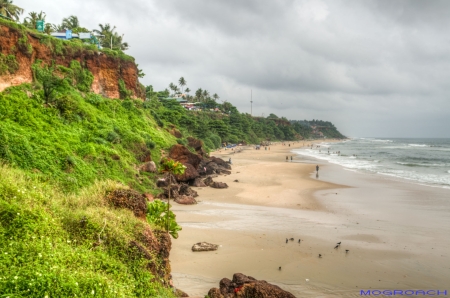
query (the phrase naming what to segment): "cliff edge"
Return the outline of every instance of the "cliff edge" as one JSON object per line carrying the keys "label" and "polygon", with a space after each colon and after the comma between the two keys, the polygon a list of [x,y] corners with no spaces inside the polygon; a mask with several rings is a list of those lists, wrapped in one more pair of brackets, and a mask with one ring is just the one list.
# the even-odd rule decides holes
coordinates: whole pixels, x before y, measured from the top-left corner
{"label": "cliff edge", "polygon": [[68,67],[73,60],[79,61],[82,67],[89,70],[94,76],[92,91],[109,98],[121,98],[121,88],[125,87],[131,93],[131,97],[135,99],[145,99],[145,90],[138,80],[139,71],[133,58],[122,53],[106,49],[98,50],[95,45],[88,45],[79,40],[66,41],[55,38],[48,35],[32,32],[20,25],[0,18],[0,92],[8,87],[33,82],[33,75],[31,67],[37,60],[41,60],[46,64],[50,65],[54,63]]}

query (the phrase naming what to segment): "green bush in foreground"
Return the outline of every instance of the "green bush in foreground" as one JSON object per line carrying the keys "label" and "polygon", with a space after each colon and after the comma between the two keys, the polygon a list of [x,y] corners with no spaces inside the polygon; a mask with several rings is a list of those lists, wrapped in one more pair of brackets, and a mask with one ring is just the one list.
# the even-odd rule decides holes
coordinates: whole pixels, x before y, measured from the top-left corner
{"label": "green bush in foreground", "polygon": [[160,297],[172,297],[170,290],[163,288],[160,283],[153,281],[154,277],[147,268],[147,261],[129,247],[129,241],[136,238],[138,233],[144,229],[147,224],[135,218],[131,211],[127,210],[110,208],[104,200],[105,195],[109,190],[124,187],[112,182],[97,183],[75,195],[65,195],[56,190],[51,184],[40,182],[21,171],[2,166],[0,172],[0,297]]}

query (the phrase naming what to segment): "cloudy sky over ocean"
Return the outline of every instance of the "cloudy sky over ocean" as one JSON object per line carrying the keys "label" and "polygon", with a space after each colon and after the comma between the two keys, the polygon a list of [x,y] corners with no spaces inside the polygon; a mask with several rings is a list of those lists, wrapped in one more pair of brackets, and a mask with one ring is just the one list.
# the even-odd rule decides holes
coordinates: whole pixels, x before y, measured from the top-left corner
{"label": "cloudy sky over ocean", "polygon": [[56,1],[14,0],[15,4],[26,9],[25,13],[44,11],[47,15],[47,22],[60,23],[63,17],[77,15],[83,28],[96,29],[99,23],[109,23],[116,26],[118,31],[131,46],[127,53],[133,56],[146,75],[141,81],[145,85],[153,85],[156,90],[163,90],[183,76],[191,90],[203,88],[232,103],[242,112],[250,112],[250,90],[253,90],[253,114],[259,116],[271,113],[291,119],[319,119],[331,121],[347,136],[424,137],[450,137],[450,0],[368,0],[364,1],[318,0],[307,1],[297,0],[163,0],[77,0]]}

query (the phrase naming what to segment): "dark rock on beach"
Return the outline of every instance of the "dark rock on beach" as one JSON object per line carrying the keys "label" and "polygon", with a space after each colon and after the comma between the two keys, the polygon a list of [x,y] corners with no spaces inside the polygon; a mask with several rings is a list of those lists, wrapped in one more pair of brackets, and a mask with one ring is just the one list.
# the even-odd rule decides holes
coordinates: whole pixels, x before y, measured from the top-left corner
{"label": "dark rock on beach", "polygon": [[228,188],[228,185],[226,183],[220,182],[216,182],[210,177],[208,177],[203,181],[205,185],[210,186],[210,187],[219,189]]}
{"label": "dark rock on beach", "polygon": [[213,156],[211,157],[211,161],[222,167],[226,169],[231,170],[231,165],[227,162],[220,158],[217,158]]}
{"label": "dark rock on beach", "polygon": [[197,201],[193,198],[195,197],[191,196],[181,195],[183,196],[178,196],[174,201],[179,204],[188,205],[192,205],[197,204]]}
{"label": "dark rock on beach", "polygon": [[262,280],[256,280],[255,278],[239,273],[233,274],[233,281],[225,278],[220,281],[220,289],[212,288],[208,293],[209,298],[230,298],[241,297],[264,298],[296,298],[293,294],[283,290],[279,287],[266,282]]}
{"label": "dark rock on beach", "polygon": [[200,178],[196,178],[192,184],[195,187],[204,187],[208,186],[202,181],[204,180]]}
{"label": "dark rock on beach", "polygon": [[178,182],[186,182],[194,180],[194,179],[199,177],[200,175],[194,167],[193,165],[187,163],[183,164],[186,166],[185,173],[181,175],[176,175],[175,177]]}
{"label": "dark rock on beach", "polygon": [[207,177],[207,178],[203,180],[204,184],[207,186],[209,186],[214,182],[212,178],[211,177]]}
{"label": "dark rock on beach", "polygon": [[228,185],[226,183],[220,182],[214,182],[210,184],[210,187],[218,189],[221,189],[228,188]]}
{"label": "dark rock on beach", "polygon": [[198,193],[196,191],[189,187],[189,185],[185,184],[181,184],[179,190],[180,195],[192,196],[193,198],[198,197]]}
{"label": "dark rock on beach", "polygon": [[217,245],[205,242],[200,242],[195,244],[194,244],[192,248],[192,251],[196,252],[205,251],[213,251],[217,250],[219,246]]}

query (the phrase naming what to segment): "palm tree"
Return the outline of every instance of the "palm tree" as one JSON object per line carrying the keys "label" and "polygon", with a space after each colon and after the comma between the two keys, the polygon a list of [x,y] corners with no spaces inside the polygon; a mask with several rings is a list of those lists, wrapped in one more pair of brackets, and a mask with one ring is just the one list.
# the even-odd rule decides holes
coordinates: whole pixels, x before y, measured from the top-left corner
{"label": "palm tree", "polygon": [[0,0],[0,14],[7,17],[17,21],[19,20],[19,16],[25,11],[21,8],[15,5],[14,5],[12,0]]}
{"label": "palm tree", "polygon": [[178,82],[179,82],[179,86],[181,87],[181,91],[183,94],[183,89],[186,84],[186,79],[185,81],[184,77],[181,77]]}
{"label": "palm tree", "polygon": [[31,29],[36,29],[37,27],[37,21],[41,20],[45,22],[46,15],[45,13],[41,11],[40,13],[34,12],[30,12],[28,17],[25,17],[23,24],[25,26]]}
{"label": "palm tree", "polygon": [[195,96],[197,101],[201,102],[201,100],[203,96],[203,91],[200,87],[195,93]]}
{"label": "palm tree", "polygon": [[96,34],[103,35],[104,37],[108,36],[111,36],[116,28],[115,26],[113,27],[108,23],[103,25],[101,24],[99,24],[99,26],[100,30],[94,29],[93,32],[98,33]]}
{"label": "palm tree", "polygon": [[127,42],[123,42],[123,35],[120,35],[113,31],[117,28],[115,26],[113,27],[108,23],[103,25],[99,23],[100,30],[94,30],[92,31],[102,36],[101,38],[101,42],[100,43],[102,47],[107,48],[122,50],[126,50],[130,47],[129,46]]}
{"label": "palm tree", "polygon": [[214,95],[212,96],[215,101],[217,101],[220,97],[216,94],[218,93],[214,93]]}
{"label": "palm tree", "polygon": [[53,32],[54,32],[52,24],[48,23],[46,23],[44,29],[44,33],[45,33],[49,35]]}
{"label": "palm tree", "polygon": [[191,90],[188,88],[187,87],[185,91],[188,95],[189,94]]}
{"label": "palm tree", "polygon": [[51,26],[51,30],[55,32],[63,32],[67,29],[63,26],[65,25],[59,24],[61,25],[53,24]]}
{"label": "palm tree", "polygon": [[67,29],[72,30],[81,27],[77,16],[72,15],[67,18],[64,18],[62,22],[62,26],[66,28]]}
{"label": "palm tree", "polygon": [[204,100],[207,101],[205,100],[209,99],[210,95],[208,91],[206,90],[204,90],[202,95],[203,95]]}
{"label": "palm tree", "polygon": [[177,89],[176,85],[175,85],[172,83],[169,84],[169,89],[173,91],[175,94],[176,91],[176,87]]}

